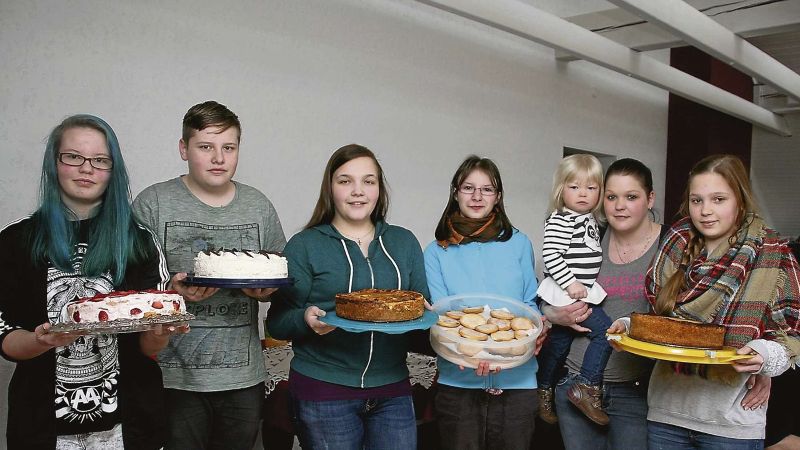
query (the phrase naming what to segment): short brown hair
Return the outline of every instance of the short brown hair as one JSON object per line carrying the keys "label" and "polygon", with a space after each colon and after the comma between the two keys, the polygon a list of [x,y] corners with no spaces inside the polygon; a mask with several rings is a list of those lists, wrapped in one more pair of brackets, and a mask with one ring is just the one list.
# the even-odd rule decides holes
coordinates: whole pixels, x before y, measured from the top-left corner
{"label": "short brown hair", "polygon": [[237,115],[225,106],[215,101],[207,101],[193,106],[188,110],[183,119],[182,139],[186,144],[196,131],[199,131],[211,126],[220,128],[221,133],[232,127],[236,127],[238,132],[237,140],[241,140],[241,125]]}
{"label": "short brown hair", "polygon": [[383,170],[374,153],[366,147],[356,144],[349,144],[338,149],[332,154],[326,166],[321,184],[319,197],[311,218],[305,228],[308,229],[320,224],[330,224],[335,216],[335,208],[332,189],[333,175],[340,167],[350,161],[360,157],[368,157],[373,161],[377,169],[377,173],[379,192],[378,200],[370,216],[372,223],[384,220],[389,207],[389,200],[388,189]]}

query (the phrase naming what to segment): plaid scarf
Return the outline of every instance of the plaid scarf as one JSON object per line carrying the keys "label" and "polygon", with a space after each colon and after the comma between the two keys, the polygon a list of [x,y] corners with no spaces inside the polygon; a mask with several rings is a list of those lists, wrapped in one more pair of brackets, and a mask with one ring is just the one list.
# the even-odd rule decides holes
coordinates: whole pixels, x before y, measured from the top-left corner
{"label": "plaid scarf", "polygon": [[[797,359],[800,354],[800,269],[787,244],[757,216],[749,215],[744,226],[737,232],[734,244],[723,243],[709,255],[700,254],[685,269],[684,289],[678,295],[673,316],[726,326],[725,345],[740,348],[756,338],[777,341],[787,348],[791,358]],[[646,278],[646,294],[652,305],[661,288],[676,270],[689,243],[691,222],[688,216],[673,225],[662,242]]]}
{"label": "plaid scarf", "polygon": [[496,214],[493,210],[486,218],[475,219],[464,217],[457,211],[447,219],[447,223],[450,235],[447,239],[437,241],[438,245],[445,249],[452,244],[466,244],[473,241],[482,242],[487,242],[496,240],[501,231],[500,224],[496,219]]}

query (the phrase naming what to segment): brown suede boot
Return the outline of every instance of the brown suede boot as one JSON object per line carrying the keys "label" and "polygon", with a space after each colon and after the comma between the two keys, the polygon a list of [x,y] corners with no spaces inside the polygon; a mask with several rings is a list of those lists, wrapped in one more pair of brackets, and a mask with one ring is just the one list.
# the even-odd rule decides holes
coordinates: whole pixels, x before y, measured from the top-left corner
{"label": "brown suede boot", "polygon": [[575,383],[568,391],[568,398],[581,412],[594,422],[600,425],[606,425],[610,422],[607,415],[602,409],[602,389],[598,386],[581,383]]}
{"label": "brown suede boot", "polygon": [[554,409],[554,393],[552,388],[538,388],[539,405],[538,416],[544,421],[550,424],[555,424],[559,421]]}

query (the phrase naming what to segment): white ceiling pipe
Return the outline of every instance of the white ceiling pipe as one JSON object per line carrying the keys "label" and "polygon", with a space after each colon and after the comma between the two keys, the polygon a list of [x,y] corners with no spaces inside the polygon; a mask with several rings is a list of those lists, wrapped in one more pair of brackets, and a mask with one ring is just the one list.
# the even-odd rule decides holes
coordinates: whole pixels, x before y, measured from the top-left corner
{"label": "white ceiling pipe", "polygon": [[743,72],[773,87],[780,92],[800,100],[800,75],[793,71],[747,41],[724,27],[682,0],[608,0],[613,3],[632,12],[649,21],[658,24],[687,42]]}
{"label": "white ceiling pipe", "polygon": [[[778,33],[791,32],[800,30],[800,1],[755,4],[755,0],[742,1],[713,8],[699,0],[691,0],[686,2],[708,16],[713,13],[713,20],[738,36],[746,39]],[[564,18],[582,27],[591,30],[625,46],[640,51],[647,51],[688,45],[685,41],[653,23],[647,22],[627,10],[620,8],[606,10]],[[556,58],[562,61],[570,61],[578,59],[573,55],[557,51]]]}
{"label": "white ceiling pipe", "polygon": [[471,19],[505,30],[550,47],[572,53],[584,59],[667,90],[680,96],[746,121],[772,132],[785,136],[791,135],[785,118],[728,92],[645,55],[632,50],[558,17],[515,0],[417,0]]}

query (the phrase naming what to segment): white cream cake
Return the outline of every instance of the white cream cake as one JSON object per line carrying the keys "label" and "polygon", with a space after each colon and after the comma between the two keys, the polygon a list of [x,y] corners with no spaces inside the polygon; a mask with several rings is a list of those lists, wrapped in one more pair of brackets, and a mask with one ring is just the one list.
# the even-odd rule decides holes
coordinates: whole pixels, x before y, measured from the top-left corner
{"label": "white cream cake", "polygon": [[112,321],[122,319],[137,319],[185,314],[186,309],[183,297],[174,291],[166,291],[148,290],[146,291],[119,291],[106,294],[99,294],[93,297],[81,298],[67,305],[62,312],[62,322],[69,323],[84,323]]}
{"label": "white cream cake", "polygon": [[194,261],[194,276],[205,278],[240,279],[279,279],[288,277],[288,267],[286,257],[264,251],[257,252],[230,250],[219,250],[221,251],[202,252],[198,253]]}

